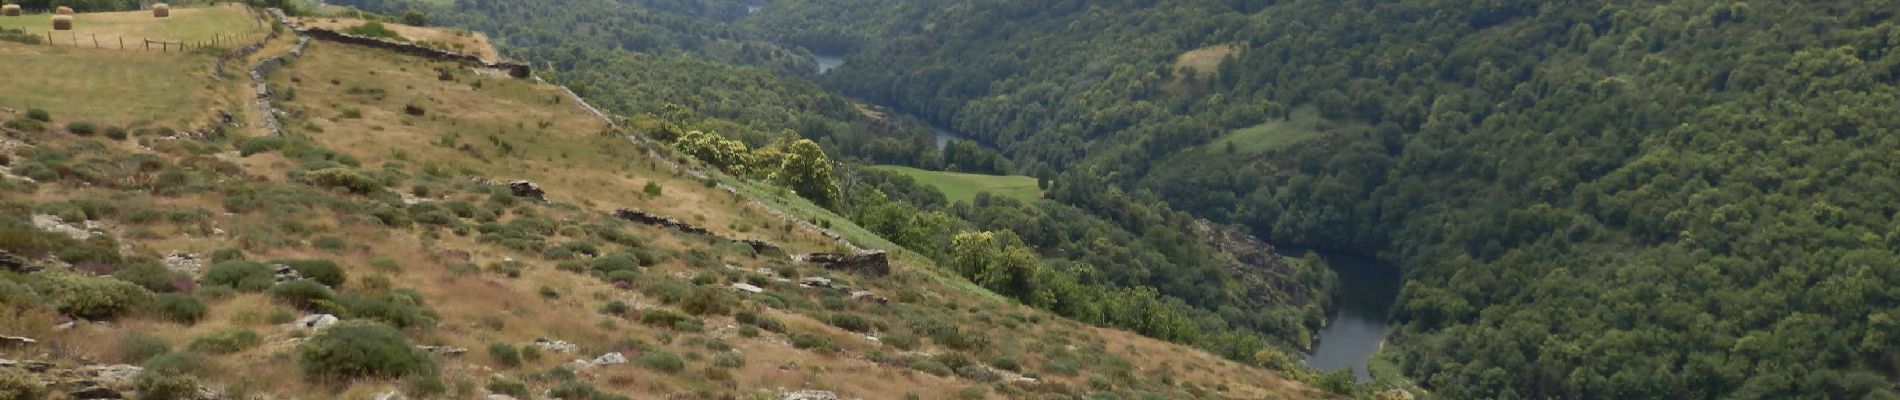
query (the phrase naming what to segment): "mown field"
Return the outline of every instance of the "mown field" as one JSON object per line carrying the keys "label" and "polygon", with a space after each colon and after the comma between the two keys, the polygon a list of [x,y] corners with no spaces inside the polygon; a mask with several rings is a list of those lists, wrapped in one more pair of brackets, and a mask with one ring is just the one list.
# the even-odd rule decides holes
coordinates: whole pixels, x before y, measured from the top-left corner
{"label": "mown field", "polygon": [[[118,49],[123,38],[125,48],[142,48],[143,40],[191,43],[255,42],[267,34],[268,26],[259,20],[244,6],[232,4],[218,6],[172,9],[170,18],[154,18],[149,10],[76,14],[74,30],[53,32],[51,39],[55,45],[93,48],[95,37],[100,48]],[[50,16],[43,14],[0,17],[0,28],[18,29],[44,37],[51,29]]]}
{"label": "mown field", "polygon": [[949,201],[970,201],[980,192],[1027,201],[1033,201],[1041,197],[1041,191],[1035,178],[1026,176],[1005,176],[924,170],[910,167],[890,165],[880,165],[871,168],[907,175],[944,193]]}

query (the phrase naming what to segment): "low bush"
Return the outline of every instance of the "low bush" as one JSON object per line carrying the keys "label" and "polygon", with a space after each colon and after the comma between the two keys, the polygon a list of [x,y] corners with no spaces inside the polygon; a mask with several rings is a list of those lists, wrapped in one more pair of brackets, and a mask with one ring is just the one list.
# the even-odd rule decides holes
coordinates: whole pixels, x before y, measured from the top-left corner
{"label": "low bush", "polygon": [[140,364],[143,369],[150,371],[162,371],[170,373],[175,373],[197,375],[211,374],[216,364],[214,360],[202,353],[191,351],[181,351],[161,354],[153,357]]}
{"label": "low bush", "polygon": [[122,267],[112,273],[115,278],[138,285],[154,292],[175,292],[190,287],[191,277],[185,273],[173,271],[157,263],[151,262],[139,262]]}
{"label": "low bush", "polygon": [[43,398],[48,394],[45,386],[36,378],[22,369],[16,368],[0,368],[0,399],[14,399],[35,400]]}
{"label": "low bush", "polygon": [[303,175],[302,180],[306,183],[316,186],[334,189],[342,189],[354,194],[365,195],[380,192],[383,188],[383,182],[360,171],[343,167],[333,167],[310,172]]}
{"label": "low bush", "polygon": [[678,329],[687,325],[695,324],[698,322],[692,317],[685,314],[665,309],[649,309],[641,312],[639,319],[641,323],[653,326],[665,328]]}
{"label": "low bush", "polygon": [[29,275],[28,284],[47,303],[62,313],[85,319],[112,319],[149,302],[154,294],[144,288],[131,283],[115,279],[89,276],[68,272],[41,271]]}
{"label": "low bush", "polygon": [[207,286],[220,285],[243,291],[260,291],[270,288],[274,282],[274,272],[267,266],[260,263],[243,260],[230,260],[217,263],[208,269],[200,279],[200,283]]}
{"label": "low bush", "polygon": [[33,120],[44,122],[50,122],[51,118],[50,113],[42,109],[29,109],[26,114],[26,117]]}
{"label": "low bush", "polygon": [[346,276],[343,270],[333,261],[316,259],[281,259],[271,261],[272,264],[282,264],[290,267],[295,270],[303,277],[331,287],[336,287],[345,283]]}
{"label": "low bush", "polygon": [[385,324],[362,321],[346,321],[321,331],[297,347],[300,368],[306,376],[329,379],[344,379],[358,377],[396,377],[427,371],[432,365],[427,355],[414,348],[400,331]]}
{"label": "low bush", "polygon": [[738,368],[744,366],[746,361],[744,357],[740,353],[728,351],[719,353],[713,357],[713,365],[725,368]]}
{"label": "low bush", "polygon": [[752,325],[764,330],[774,332],[783,333],[785,329],[784,325],[779,321],[770,317],[762,315],[755,311],[749,310],[745,310],[737,313],[734,317],[741,323]]}
{"label": "low bush", "polygon": [[335,302],[337,294],[330,288],[313,280],[303,279],[274,285],[268,291],[269,295],[276,300],[292,307],[305,310],[314,310],[317,301]]}
{"label": "low bush", "polygon": [[395,293],[377,296],[364,296],[351,294],[339,295],[337,303],[345,310],[345,314],[352,318],[360,318],[381,321],[402,328],[432,324],[435,318],[423,308],[418,298]]}
{"label": "low bush", "polygon": [[239,352],[256,346],[262,343],[262,336],[254,330],[243,328],[227,328],[193,339],[187,347],[191,351],[215,354],[225,354]]}
{"label": "low bush", "polygon": [[874,327],[872,323],[861,316],[855,314],[843,313],[835,313],[826,318],[827,323],[836,327],[855,332],[866,333],[871,332]]}
{"label": "low bush", "polygon": [[129,138],[129,131],[125,128],[116,126],[105,128],[105,135],[109,138],[115,140],[125,140]]}
{"label": "low bush", "polygon": [[521,399],[530,398],[530,394],[529,387],[524,383],[520,381],[504,377],[497,376],[490,381],[486,386],[487,390],[492,393],[510,396],[514,398]]}
{"label": "low bush", "polygon": [[84,136],[90,136],[98,133],[99,131],[98,127],[90,122],[71,122],[66,125],[67,131],[75,135]]}
{"label": "low bush", "polygon": [[830,337],[818,334],[804,333],[792,333],[789,338],[795,348],[807,350],[822,353],[835,353],[841,350],[841,347]]}
{"label": "low bush", "polygon": [[682,301],[680,306],[684,311],[696,315],[724,315],[730,312],[732,300],[729,292],[723,289],[711,287],[697,287],[692,294]]}
{"label": "low bush", "polygon": [[202,320],[208,311],[208,306],[201,300],[190,295],[175,293],[164,293],[156,296],[152,304],[154,314],[164,320],[189,325],[194,324]]}
{"label": "low bush", "polygon": [[144,362],[154,357],[172,352],[171,344],[161,337],[138,331],[130,331],[121,337],[118,346],[118,352],[122,361],[135,364]]}
{"label": "low bush", "polygon": [[640,355],[637,360],[640,365],[646,368],[670,374],[675,374],[681,372],[685,369],[684,363],[678,356],[666,351],[657,349],[647,351]]}
{"label": "low bush", "polygon": [[496,342],[490,345],[488,351],[491,358],[502,366],[512,368],[522,365],[522,359],[520,353],[517,348],[509,344]]}
{"label": "low bush", "polygon": [[138,391],[140,400],[187,400],[196,398],[199,383],[195,377],[188,375],[158,371],[143,371],[137,375],[133,387]]}

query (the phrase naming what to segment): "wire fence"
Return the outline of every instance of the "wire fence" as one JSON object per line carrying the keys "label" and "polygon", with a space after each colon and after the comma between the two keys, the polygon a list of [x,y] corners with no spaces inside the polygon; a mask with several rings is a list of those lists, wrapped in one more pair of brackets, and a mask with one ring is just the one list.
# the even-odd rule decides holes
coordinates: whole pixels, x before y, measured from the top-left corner
{"label": "wire fence", "polygon": [[269,32],[250,33],[235,35],[217,35],[198,41],[159,40],[143,37],[108,36],[89,33],[49,31],[44,34],[42,43],[46,45],[85,48],[170,52],[186,52],[206,48],[233,48],[263,42],[267,37]]}

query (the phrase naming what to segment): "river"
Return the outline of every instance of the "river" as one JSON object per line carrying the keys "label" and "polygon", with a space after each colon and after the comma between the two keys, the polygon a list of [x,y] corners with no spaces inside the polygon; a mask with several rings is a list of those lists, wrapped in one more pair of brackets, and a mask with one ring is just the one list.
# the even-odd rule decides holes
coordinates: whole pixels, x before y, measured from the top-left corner
{"label": "river", "polygon": [[[1400,271],[1395,265],[1369,257],[1322,251],[1317,254],[1336,271],[1340,279],[1335,309],[1328,319],[1329,324],[1318,332],[1318,345],[1303,360],[1307,366],[1322,371],[1332,371],[1349,367],[1360,382],[1371,380],[1366,368],[1366,360],[1380,349],[1389,330],[1388,317],[1401,285]],[[1312,250],[1287,247],[1280,248],[1288,257],[1296,257]]]}

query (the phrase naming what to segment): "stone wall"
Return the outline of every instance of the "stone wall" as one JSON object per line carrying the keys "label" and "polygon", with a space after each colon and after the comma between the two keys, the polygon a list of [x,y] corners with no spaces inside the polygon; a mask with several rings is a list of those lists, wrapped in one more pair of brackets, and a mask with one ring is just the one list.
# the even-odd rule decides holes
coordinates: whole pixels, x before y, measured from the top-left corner
{"label": "stone wall", "polygon": [[850,272],[870,276],[884,276],[890,274],[890,267],[887,253],[882,251],[862,251],[852,254],[830,253],[813,253],[797,258],[801,261],[817,264],[827,269]]}
{"label": "stone wall", "polygon": [[436,60],[459,62],[474,64],[487,68],[505,70],[514,78],[525,79],[532,77],[532,71],[529,65],[505,61],[487,62],[475,56],[436,49],[416,44],[352,35],[327,29],[297,27],[296,29],[300,34],[316,39],[384,49],[407,55]]}

